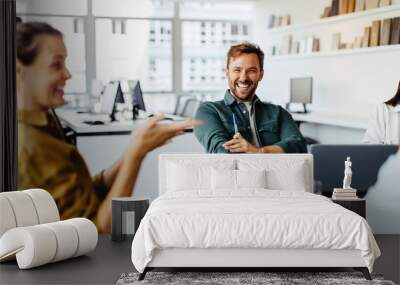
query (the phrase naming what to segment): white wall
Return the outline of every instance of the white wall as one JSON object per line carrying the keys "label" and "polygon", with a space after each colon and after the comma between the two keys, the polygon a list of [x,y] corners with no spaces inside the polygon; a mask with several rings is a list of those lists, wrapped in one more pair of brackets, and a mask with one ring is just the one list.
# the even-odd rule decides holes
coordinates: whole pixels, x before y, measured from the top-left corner
{"label": "white wall", "polygon": [[83,16],[87,15],[87,0],[67,0],[69,1],[61,0],[16,0],[16,8],[18,13],[34,13],[50,15],[72,15],[70,16],[79,15]]}
{"label": "white wall", "polygon": [[[375,105],[393,96],[397,89],[397,85],[400,79],[398,68],[400,61],[400,49],[385,51],[369,52],[354,54],[330,56],[310,57],[290,57],[278,60],[267,56],[265,63],[265,74],[264,79],[259,86],[258,93],[261,98],[280,104],[289,101],[289,81],[290,77],[313,76],[314,80],[314,99],[312,110],[356,116],[367,117]],[[292,24],[296,24],[317,21],[322,13],[324,7],[330,5],[331,0],[282,0],[278,1],[270,0],[260,0],[257,4],[255,19],[254,32],[256,41],[263,49],[267,53],[269,46],[274,45],[280,45],[283,35],[292,34],[295,41],[311,35],[321,38],[321,49],[326,51],[330,49],[332,33],[341,32],[343,42],[351,42],[355,36],[361,36],[365,26],[370,26],[373,20],[400,16],[400,10],[365,17],[355,18],[349,21],[342,21],[331,24],[323,24],[303,29],[295,29],[286,33],[279,33],[269,32],[267,28],[269,14],[279,15],[286,14],[291,14]],[[394,0],[393,4],[400,4],[400,0]]]}

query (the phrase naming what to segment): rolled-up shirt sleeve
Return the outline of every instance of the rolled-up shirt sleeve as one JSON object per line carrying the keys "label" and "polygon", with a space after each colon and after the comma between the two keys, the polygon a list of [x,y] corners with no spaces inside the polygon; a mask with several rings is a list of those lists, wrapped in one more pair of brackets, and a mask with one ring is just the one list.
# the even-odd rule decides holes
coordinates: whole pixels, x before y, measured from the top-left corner
{"label": "rolled-up shirt sleeve", "polygon": [[222,145],[227,141],[231,139],[229,134],[223,125],[218,113],[210,103],[206,102],[201,104],[196,113],[195,118],[202,121],[203,125],[194,129],[194,133],[196,137],[203,146],[208,153],[229,153]]}
{"label": "rolled-up shirt sleeve", "polygon": [[285,153],[306,153],[307,151],[305,140],[300,131],[297,125],[290,114],[287,111],[280,107],[279,122],[280,130],[280,134],[281,140],[275,144],[283,149]]}

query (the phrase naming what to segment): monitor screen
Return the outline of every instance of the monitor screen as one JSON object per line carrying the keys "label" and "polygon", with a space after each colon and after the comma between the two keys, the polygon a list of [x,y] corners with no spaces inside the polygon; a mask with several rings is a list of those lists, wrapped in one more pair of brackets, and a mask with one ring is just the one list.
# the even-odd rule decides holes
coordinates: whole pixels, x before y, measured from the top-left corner
{"label": "monitor screen", "polygon": [[102,98],[101,105],[101,112],[104,113],[111,115],[113,112],[116,99],[119,86],[119,82],[111,82],[106,85]]}
{"label": "monitor screen", "polygon": [[291,78],[290,83],[290,103],[299,103],[308,104],[312,103],[312,97],[313,81],[312,77],[305,77],[301,78]]}
{"label": "monitor screen", "polygon": [[142,91],[140,86],[140,82],[137,80],[129,80],[128,82],[130,89],[131,91],[132,89],[132,103],[134,107],[136,107],[141,110],[146,111],[144,102],[143,97]]}

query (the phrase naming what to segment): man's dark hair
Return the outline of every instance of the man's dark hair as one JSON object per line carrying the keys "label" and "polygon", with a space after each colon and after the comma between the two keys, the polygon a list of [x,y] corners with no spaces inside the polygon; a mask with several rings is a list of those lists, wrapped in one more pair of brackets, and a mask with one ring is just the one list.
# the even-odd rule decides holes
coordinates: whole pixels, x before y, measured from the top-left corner
{"label": "man's dark hair", "polygon": [[46,35],[57,36],[62,37],[63,35],[60,31],[54,28],[47,23],[37,22],[28,22],[24,23],[20,22],[17,22],[16,31],[16,41],[17,59],[21,61],[25,65],[31,65],[35,60],[39,52],[39,42],[38,38],[42,35]]}
{"label": "man's dark hair", "polygon": [[227,62],[226,69],[227,67],[228,69],[231,58],[237,57],[238,56],[242,54],[256,54],[258,58],[260,66],[260,70],[263,70],[264,54],[264,53],[260,48],[259,46],[248,42],[244,42],[231,46],[227,54]]}
{"label": "man's dark hair", "polygon": [[392,98],[385,102],[388,105],[390,105],[394,107],[398,104],[400,104],[400,80],[399,82],[398,89],[396,93]]}

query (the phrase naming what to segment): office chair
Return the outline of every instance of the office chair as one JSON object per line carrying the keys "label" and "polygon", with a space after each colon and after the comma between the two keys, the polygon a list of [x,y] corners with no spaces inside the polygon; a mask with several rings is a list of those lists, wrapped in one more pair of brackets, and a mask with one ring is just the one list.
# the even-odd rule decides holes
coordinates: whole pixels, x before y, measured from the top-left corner
{"label": "office chair", "polygon": [[200,102],[198,99],[194,98],[191,98],[186,100],[181,112],[179,115],[179,116],[184,117],[193,117],[199,106]]}

